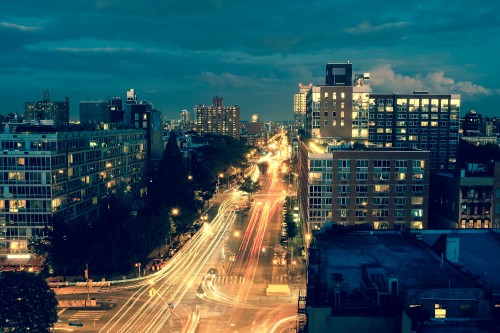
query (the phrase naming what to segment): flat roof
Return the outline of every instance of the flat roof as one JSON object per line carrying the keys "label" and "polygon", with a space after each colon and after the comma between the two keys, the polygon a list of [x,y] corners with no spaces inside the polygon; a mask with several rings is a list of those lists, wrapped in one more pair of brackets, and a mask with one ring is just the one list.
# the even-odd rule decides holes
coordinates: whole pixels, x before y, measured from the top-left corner
{"label": "flat roof", "polygon": [[398,279],[399,287],[405,289],[471,288],[478,287],[472,279],[445,263],[441,266],[441,259],[433,251],[410,234],[393,231],[373,231],[364,233],[333,234],[315,237],[315,244],[326,257],[326,281],[329,286],[334,282],[332,276],[341,274],[345,282],[349,283],[349,291],[359,289],[362,276],[362,264],[378,264],[385,269],[388,277],[393,276]]}
{"label": "flat roof", "polygon": [[443,234],[459,239],[459,253],[457,267],[462,271],[470,275],[478,278],[478,282],[489,288],[493,288],[495,292],[500,292],[500,265],[496,254],[500,252],[500,234],[497,230],[485,229],[454,229],[452,230],[424,230],[421,232],[422,240],[430,246]]}

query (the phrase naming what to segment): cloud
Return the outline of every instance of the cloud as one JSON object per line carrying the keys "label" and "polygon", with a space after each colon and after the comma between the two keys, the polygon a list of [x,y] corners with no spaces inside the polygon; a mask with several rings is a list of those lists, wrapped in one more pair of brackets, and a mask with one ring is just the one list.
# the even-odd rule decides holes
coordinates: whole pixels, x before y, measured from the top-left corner
{"label": "cloud", "polygon": [[263,87],[267,82],[272,81],[272,79],[262,78],[258,78],[246,76],[239,76],[228,72],[220,74],[216,74],[212,72],[205,71],[200,74],[197,78],[203,83],[207,84],[213,87],[229,87],[238,88],[259,87]]}
{"label": "cloud", "polygon": [[375,32],[392,29],[398,29],[406,26],[410,24],[407,22],[402,21],[402,22],[387,23],[373,26],[370,22],[363,22],[353,27],[345,29],[345,32],[353,34],[359,34]]}
{"label": "cloud", "polygon": [[109,47],[87,48],[78,48],[62,47],[58,47],[60,48],[55,48],[55,50],[64,52],[83,53],[112,53],[127,52],[131,52],[136,51],[132,48],[125,48]]}
{"label": "cloud", "polygon": [[395,73],[393,69],[388,65],[376,68],[371,71],[371,80],[375,91],[383,90],[400,93],[406,93],[419,90],[428,91],[432,93],[458,93],[472,96],[475,95],[489,96],[494,94],[493,90],[469,81],[456,81],[452,78],[446,77],[443,71],[432,72],[424,75],[420,74],[412,77]]}
{"label": "cloud", "polygon": [[0,26],[9,29],[18,30],[20,31],[27,32],[39,30],[41,29],[38,27],[28,26],[20,25],[13,23],[2,21],[1,23],[0,21]]}

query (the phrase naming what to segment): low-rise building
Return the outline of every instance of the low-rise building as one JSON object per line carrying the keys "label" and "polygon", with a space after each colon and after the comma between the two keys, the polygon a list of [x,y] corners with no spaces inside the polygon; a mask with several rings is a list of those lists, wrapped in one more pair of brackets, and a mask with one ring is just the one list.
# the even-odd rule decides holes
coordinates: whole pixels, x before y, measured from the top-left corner
{"label": "low-rise building", "polygon": [[[316,233],[309,249],[307,279],[307,294],[305,298],[306,328],[309,333],[322,332],[350,333],[373,332],[435,332],[436,327],[452,332],[461,332],[464,327],[482,327],[481,332],[493,332],[497,312],[495,304],[499,303],[491,289],[485,287],[474,277],[462,271],[436,250],[435,243],[439,236],[429,240],[431,246],[420,240],[427,231],[362,231],[346,227]],[[493,235],[492,244],[498,241],[498,235]],[[451,242],[447,246],[451,248],[455,243]],[[493,273],[500,269],[497,266]]]}
{"label": "low-rise building", "polygon": [[467,169],[454,173],[436,173],[431,175],[431,192],[430,203],[432,215],[433,227],[438,229],[453,228],[500,228],[500,161],[489,165],[477,164],[469,164]]}

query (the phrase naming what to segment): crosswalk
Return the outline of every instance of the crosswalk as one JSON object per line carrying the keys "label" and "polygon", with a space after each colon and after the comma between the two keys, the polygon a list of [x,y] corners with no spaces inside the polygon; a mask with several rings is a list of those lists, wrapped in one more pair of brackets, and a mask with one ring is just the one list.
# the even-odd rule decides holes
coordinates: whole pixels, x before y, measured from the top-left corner
{"label": "crosswalk", "polygon": [[76,311],[69,319],[69,322],[90,322],[99,320],[102,316],[105,311],[106,310],[78,310],[80,311]]}
{"label": "crosswalk", "polygon": [[243,284],[245,280],[245,278],[244,276],[224,275],[222,276],[218,276],[214,278],[213,283],[216,284]]}

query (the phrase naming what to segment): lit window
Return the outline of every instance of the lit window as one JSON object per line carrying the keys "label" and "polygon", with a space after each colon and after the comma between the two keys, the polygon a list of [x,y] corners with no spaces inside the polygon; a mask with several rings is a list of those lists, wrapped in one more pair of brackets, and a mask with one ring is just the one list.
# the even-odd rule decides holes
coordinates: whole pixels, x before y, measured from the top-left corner
{"label": "lit window", "polygon": [[439,304],[435,304],[435,318],[444,319],[446,318],[446,306],[444,305]]}

